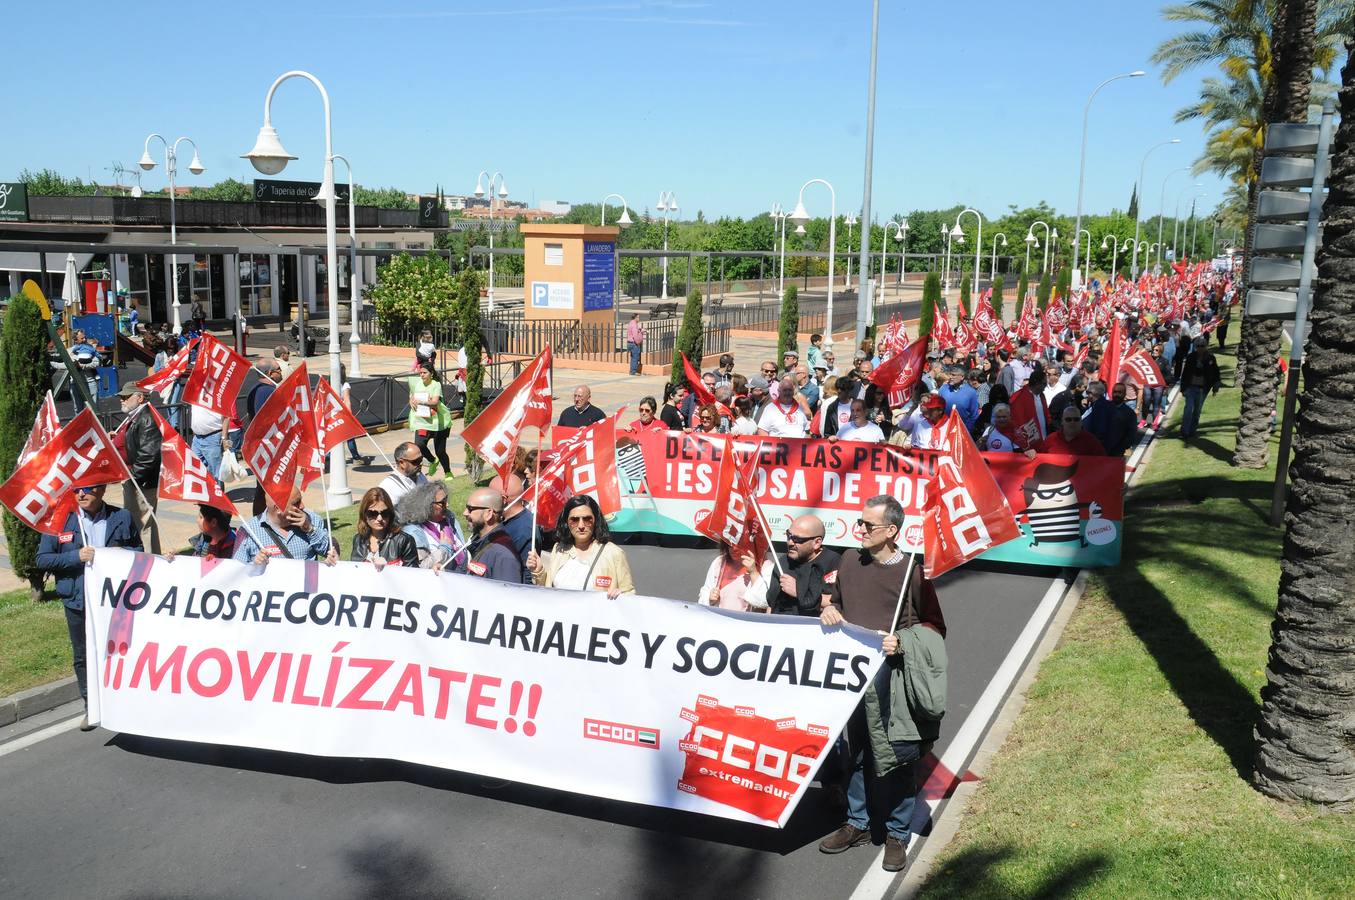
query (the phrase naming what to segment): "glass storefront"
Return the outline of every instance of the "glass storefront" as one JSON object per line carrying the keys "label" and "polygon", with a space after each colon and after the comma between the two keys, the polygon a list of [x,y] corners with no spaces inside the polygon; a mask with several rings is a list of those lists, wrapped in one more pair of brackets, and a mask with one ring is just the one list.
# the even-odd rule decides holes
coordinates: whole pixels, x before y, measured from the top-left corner
{"label": "glass storefront", "polygon": [[271,255],[262,254],[242,254],[239,258],[239,297],[247,316],[272,316],[276,314],[274,307],[274,274]]}

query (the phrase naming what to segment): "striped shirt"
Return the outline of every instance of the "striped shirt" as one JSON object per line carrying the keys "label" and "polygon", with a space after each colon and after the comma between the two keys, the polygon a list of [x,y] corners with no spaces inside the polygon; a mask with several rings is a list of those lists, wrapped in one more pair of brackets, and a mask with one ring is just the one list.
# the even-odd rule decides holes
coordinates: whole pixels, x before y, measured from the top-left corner
{"label": "striped shirt", "polygon": [[[311,530],[307,535],[296,529],[278,530],[268,521],[266,512],[249,519],[239,531],[233,558],[241,562],[252,562],[260,547],[257,538],[262,538],[265,542],[262,549],[271,556],[304,560],[322,560],[327,556],[330,546],[330,538],[323,521],[316,513],[307,510],[306,514],[310,522]],[[286,554],[279,546],[279,537]]]}
{"label": "striped shirt", "polygon": [[1071,504],[1066,506],[1034,510],[1027,510],[1027,514],[1036,543],[1043,541],[1054,542],[1081,540],[1081,523],[1080,510],[1078,504]]}

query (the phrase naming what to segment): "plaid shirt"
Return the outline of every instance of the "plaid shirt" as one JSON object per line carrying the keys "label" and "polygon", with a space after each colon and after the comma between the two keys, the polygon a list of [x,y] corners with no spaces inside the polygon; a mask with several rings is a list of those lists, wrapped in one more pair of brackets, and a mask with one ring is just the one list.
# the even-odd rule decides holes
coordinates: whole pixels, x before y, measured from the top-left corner
{"label": "plaid shirt", "polygon": [[[329,552],[330,538],[323,521],[316,513],[307,510],[306,514],[311,524],[311,531],[307,535],[295,529],[289,529],[279,533],[268,520],[266,512],[252,518],[239,530],[233,558],[237,561],[251,563],[260,549],[256,536],[263,538],[265,542],[263,549],[267,552],[271,549],[270,555],[301,560],[323,560]],[[280,551],[278,543],[279,536],[286,551],[286,555]]]}

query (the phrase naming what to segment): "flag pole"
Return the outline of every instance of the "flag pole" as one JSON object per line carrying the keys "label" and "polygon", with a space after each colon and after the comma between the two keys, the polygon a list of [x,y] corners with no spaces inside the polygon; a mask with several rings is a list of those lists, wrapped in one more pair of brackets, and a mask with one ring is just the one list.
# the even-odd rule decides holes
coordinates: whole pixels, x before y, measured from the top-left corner
{"label": "flag pole", "polygon": [[890,634],[894,633],[897,629],[905,597],[911,582],[911,576],[914,569],[917,558],[917,553],[910,553],[908,564],[896,607],[891,622]]}
{"label": "flag pole", "polygon": [[370,441],[377,451],[380,456],[386,463],[393,473],[397,473],[393,462],[384,452],[380,446],[370,434],[364,433],[364,436]]}
{"label": "flag pole", "polygon": [[[334,544],[333,529],[328,501],[328,491],[323,466],[320,470],[320,478],[326,499],[325,505],[325,514],[326,526],[331,544]],[[393,527],[395,521],[394,514],[394,510],[392,507],[391,512],[391,523]]]}
{"label": "flag pole", "polygon": [[537,552],[538,517],[537,512],[539,506],[539,486],[541,449],[544,439],[542,430],[538,427],[539,441],[534,466],[535,471],[532,486],[538,491],[538,495],[532,504],[531,549],[533,553]]}

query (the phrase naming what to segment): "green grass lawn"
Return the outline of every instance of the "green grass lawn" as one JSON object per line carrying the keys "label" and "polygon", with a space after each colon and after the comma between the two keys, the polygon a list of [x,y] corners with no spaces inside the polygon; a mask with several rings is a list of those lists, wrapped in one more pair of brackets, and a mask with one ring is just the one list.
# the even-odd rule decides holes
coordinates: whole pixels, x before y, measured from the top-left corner
{"label": "green grass lawn", "polygon": [[[1229,466],[1240,393],[1228,388],[1206,401],[1198,436],[1185,445],[1169,427],[1127,504],[1125,553],[1120,567],[1096,572],[1057,649],[1047,658],[1008,739],[926,888],[925,897],[1355,897],[1355,819],[1266,799],[1249,785],[1252,731],[1258,712],[1278,583],[1281,532],[1267,525],[1274,466],[1265,471],[1240,471]],[[1220,356],[1226,384],[1231,383],[1234,358]]]}
{"label": "green grass lawn", "polygon": [[[37,603],[30,600],[26,589],[0,594],[0,698],[72,674],[70,646],[65,618],[59,600]],[[357,503],[332,513],[333,530],[342,556],[346,556],[351,545],[356,519]],[[468,476],[458,476],[448,482],[450,507],[459,515],[474,485]],[[55,597],[50,588],[46,596]],[[486,472],[485,481],[494,474]]]}

